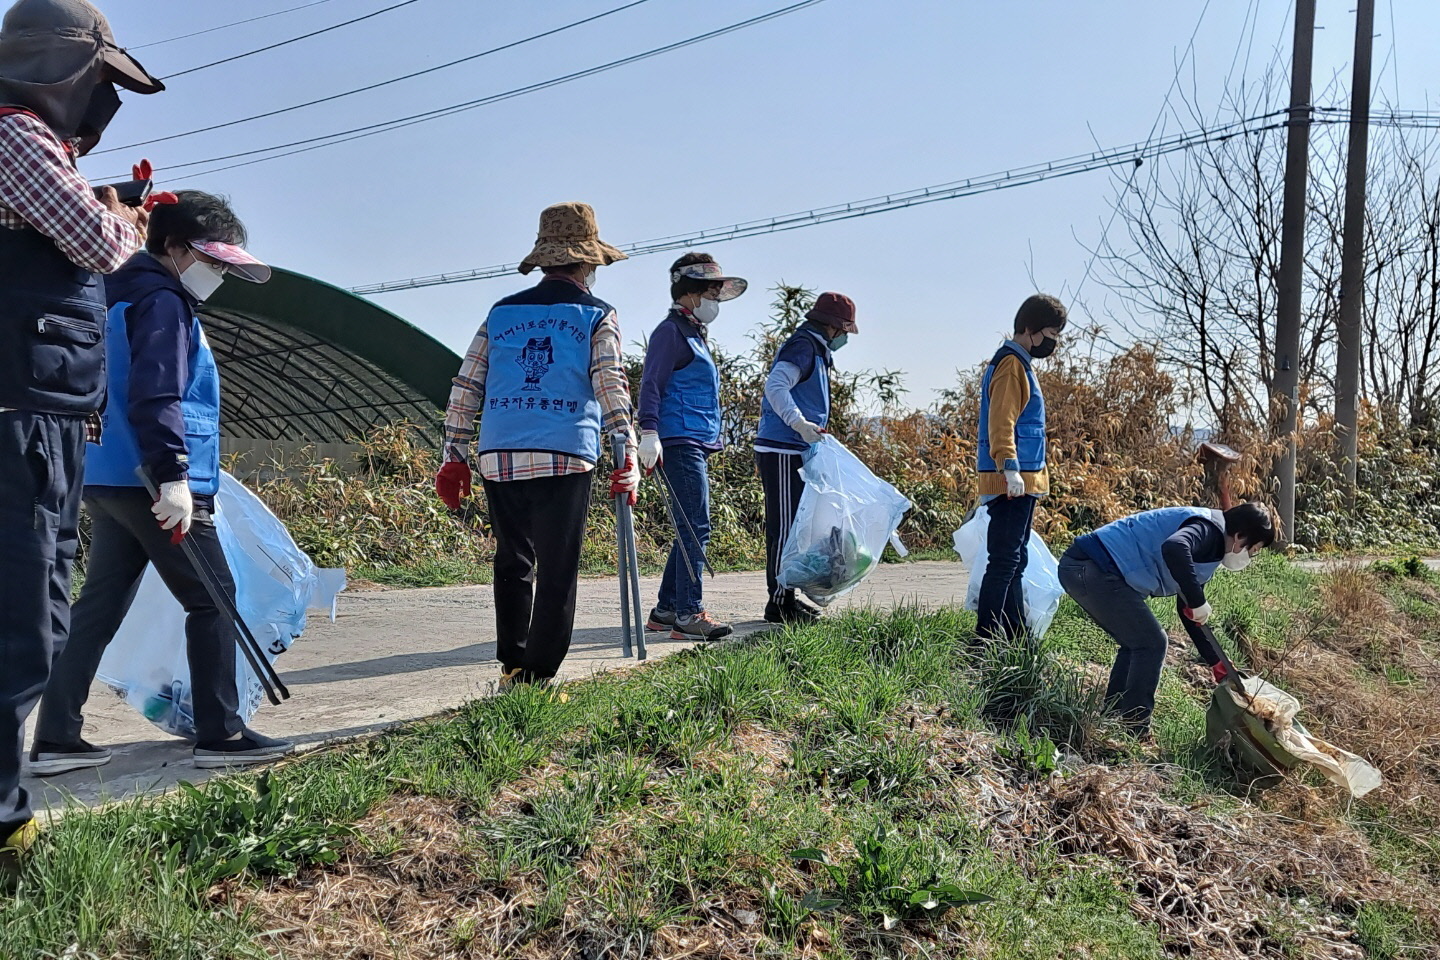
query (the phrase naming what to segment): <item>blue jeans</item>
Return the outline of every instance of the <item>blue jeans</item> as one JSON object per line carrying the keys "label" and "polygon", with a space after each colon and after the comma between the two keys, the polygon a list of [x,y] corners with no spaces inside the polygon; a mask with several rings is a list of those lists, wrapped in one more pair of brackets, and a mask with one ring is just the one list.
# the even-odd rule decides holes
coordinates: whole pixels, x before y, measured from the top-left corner
{"label": "blue jeans", "polygon": [[1023,614],[1023,576],[1028,560],[1028,545],[1036,498],[1032,496],[1009,498],[1001,496],[991,500],[981,508],[988,511],[990,518],[987,537],[988,561],[979,592],[977,634],[981,639],[990,641],[1014,639],[1026,629]]}
{"label": "blue jeans", "polygon": [[673,612],[682,617],[696,614],[704,610],[703,591],[704,558],[711,535],[709,488],[707,464],[708,452],[697,446],[686,444],[664,446],[662,472],[671,493],[671,507],[678,530],[667,561],[658,596],[657,609]]}

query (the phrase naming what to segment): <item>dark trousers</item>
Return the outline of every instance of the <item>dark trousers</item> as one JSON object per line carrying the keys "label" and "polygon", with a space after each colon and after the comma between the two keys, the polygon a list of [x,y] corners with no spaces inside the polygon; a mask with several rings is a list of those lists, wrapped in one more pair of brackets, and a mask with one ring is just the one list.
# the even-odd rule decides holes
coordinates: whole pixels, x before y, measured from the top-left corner
{"label": "dark trousers", "polygon": [[1106,695],[1108,710],[1121,718],[1138,733],[1148,729],[1168,645],[1167,635],[1141,594],[1129,585],[1118,573],[1107,570],[1088,557],[1072,550],[1061,556],[1058,573],[1062,587],[1093,620],[1115,640],[1119,647],[1109,680]]}
{"label": "dark trousers", "polygon": [[568,652],[573,628],[579,567],[594,474],[586,473],[512,481],[484,481],[492,527],[497,541],[494,576],[498,658],[506,671],[521,668],[524,681],[553,678]]}
{"label": "dark trousers", "polygon": [[[197,742],[204,744],[226,739],[242,729],[238,709],[236,627],[218,608],[181,547],[171,543],[171,531],[162,530],[151,511],[151,498],[142,488],[130,492],[85,496],[85,507],[93,523],[84,584],[73,608],[70,636],[58,653],[37,717],[36,739],[58,744],[72,744],[80,738],[83,722],[82,712],[103,654],[130,608],[147,567],[150,563],[186,612],[186,652],[190,673]],[[228,596],[235,597],[233,579],[214,525],[207,512],[197,513],[186,539],[198,550]]]}
{"label": "dark trousers", "polygon": [[978,602],[977,636],[985,640],[1013,639],[1025,631],[1023,591],[1023,577],[1028,557],[1027,551],[1036,498],[1029,496],[1010,498],[1000,496],[989,501],[981,508],[988,510],[990,518],[987,537],[988,563],[982,579]]}
{"label": "dark trousers", "polygon": [[71,576],[77,548],[85,431],[83,418],[14,411],[0,412],[0,841],[32,816],[28,793],[19,784],[25,724],[48,680],[53,651],[63,642],[69,627]]}
{"label": "dark trousers", "polygon": [[679,616],[691,616],[704,610],[702,577],[711,531],[707,452],[698,446],[678,444],[664,447],[661,468],[678,530],[667,560],[657,600],[657,608],[663,611],[673,611]]}
{"label": "dark trousers", "polygon": [[794,591],[781,588],[778,582],[779,565],[805,485],[800,474],[802,458],[798,452],[793,455],[757,452],[755,457],[764,493],[767,562],[766,573],[767,590],[771,602],[783,604],[794,599]]}

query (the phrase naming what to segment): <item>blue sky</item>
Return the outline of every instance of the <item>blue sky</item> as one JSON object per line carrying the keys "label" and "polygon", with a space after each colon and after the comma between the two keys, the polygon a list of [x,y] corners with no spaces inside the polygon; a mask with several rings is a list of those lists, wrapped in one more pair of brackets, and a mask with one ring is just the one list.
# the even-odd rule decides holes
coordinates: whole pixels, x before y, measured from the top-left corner
{"label": "blue sky", "polygon": [[[169,178],[164,167],[380,121],[541,81],[685,38],[787,5],[784,0],[648,0],[635,8],[563,34],[419,79],[274,118],[83,161],[91,177],[116,175],[145,154],[167,188],[192,186],[229,195],[251,230],[253,251],[269,262],[347,286],[517,261],[529,250],[540,208],[555,201],[584,200],[596,207],[603,237],[616,245],[879,195],[1146,139],[1198,20],[1201,25],[1180,82],[1213,107],[1225,76],[1246,73],[1248,37],[1248,74],[1260,74],[1280,39],[1288,59],[1290,5],[1276,0],[1209,0],[1164,0],[832,0],[716,40],[552,89],[368,139],[207,176]],[[705,248],[752,285],[749,294],[726,305],[712,332],[735,348],[767,310],[770,286],[781,281],[847,293],[857,301],[861,331],[840,356],[841,366],[903,369],[912,402],[926,403],[963,368],[988,356],[1035,283],[1048,292],[1074,291],[1110,212],[1115,181],[1103,172]],[[100,149],[246,116],[432,66],[618,6],[623,0],[419,0],[351,27],[177,79],[164,95],[128,98]],[[1407,108],[1424,108],[1439,79],[1440,5],[1430,0],[1377,0],[1376,85]],[[162,76],[383,8],[395,0],[333,0],[281,16],[135,52],[152,71]],[[132,46],[298,5],[299,0],[198,3],[175,0],[100,0],[122,45]],[[378,296],[376,300],[461,352],[492,301],[528,284],[517,276]],[[618,307],[627,344],[644,336],[665,314],[669,253],[602,268],[595,292]],[[1349,0],[1319,0],[1315,83],[1349,67],[1354,16]],[[1092,276],[1082,294],[1097,315],[1106,309],[1104,290]],[[1170,116],[1160,130],[1184,128]]]}

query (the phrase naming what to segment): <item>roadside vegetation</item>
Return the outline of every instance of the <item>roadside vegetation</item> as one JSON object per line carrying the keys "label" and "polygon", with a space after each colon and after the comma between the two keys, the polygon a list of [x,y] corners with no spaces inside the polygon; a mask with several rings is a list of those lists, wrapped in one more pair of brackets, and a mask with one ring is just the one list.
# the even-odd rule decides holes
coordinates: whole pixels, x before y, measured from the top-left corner
{"label": "roadside vegetation", "polygon": [[1095,713],[1110,644],[1067,600],[1046,640],[972,661],[964,653],[974,620],[960,611],[862,611],[675,655],[646,667],[549,690],[524,688],[370,740],[335,746],[261,774],[231,777],[164,797],[67,815],[45,834],[14,898],[0,901],[0,956],[133,958],[866,957],[1440,957],[1440,849],[1433,832],[1440,789],[1440,583],[1418,562],[1311,575],[1276,557],[1214,582],[1223,638],[1237,658],[1299,695],[1311,730],[1376,762],[1387,783],[1362,801],[1350,802],[1317,776],[1266,786],[1247,782],[1202,746],[1209,674],[1179,642],[1172,651],[1151,744],[1128,741]]}

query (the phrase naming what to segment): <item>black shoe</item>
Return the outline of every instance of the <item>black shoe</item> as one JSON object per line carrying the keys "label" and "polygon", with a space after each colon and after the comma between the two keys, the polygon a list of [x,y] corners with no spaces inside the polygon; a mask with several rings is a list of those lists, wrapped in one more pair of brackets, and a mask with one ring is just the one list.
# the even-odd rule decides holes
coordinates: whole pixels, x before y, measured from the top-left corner
{"label": "black shoe", "polygon": [[102,766],[111,760],[112,754],[109,749],[95,746],[81,739],[71,744],[60,744],[36,740],[29,755],[29,769],[32,774],[38,776],[52,776],[78,770]]}
{"label": "black shoe", "polygon": [[294,744],[289,741],[266,737],[245,727],[240,736],[234,739],[197,744],[193,752],[195,767],[205,769],[249,765],[276,760],[294,751]]}
{"label": "black shoe", "polygon": [[766,622],[781,624],[809,624],[818,621],[821,615],[819,610],[792,599],[785,602],[777,603],[773,600],[766,604],[764,618]]}

